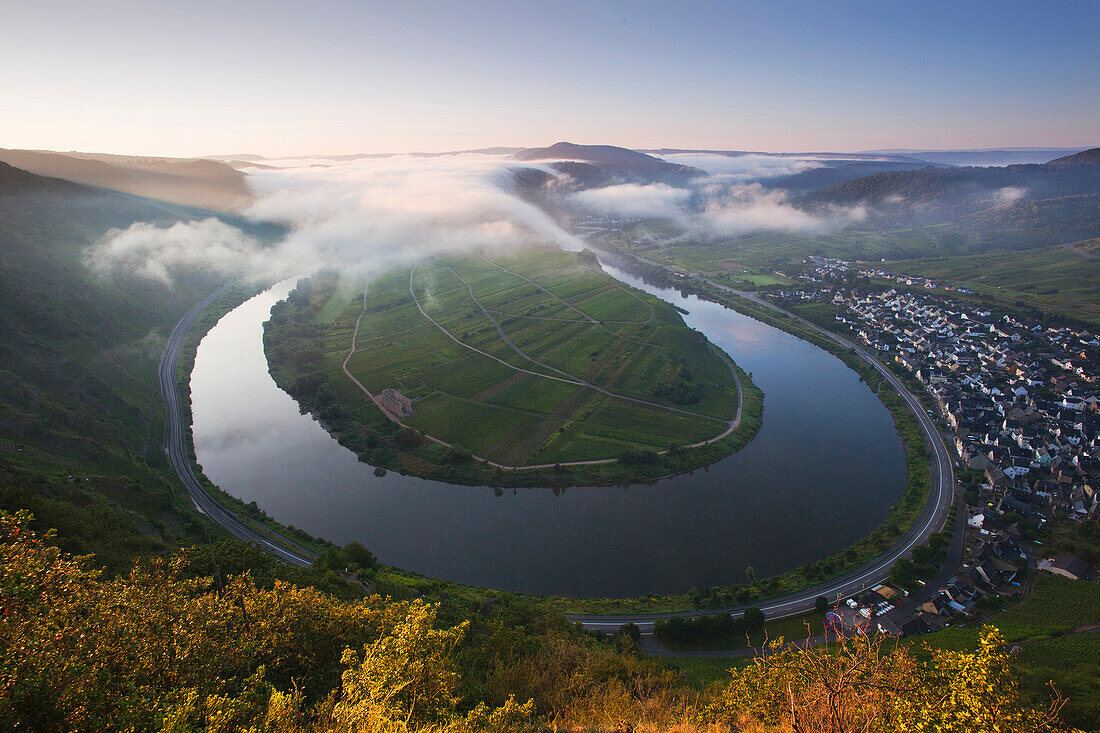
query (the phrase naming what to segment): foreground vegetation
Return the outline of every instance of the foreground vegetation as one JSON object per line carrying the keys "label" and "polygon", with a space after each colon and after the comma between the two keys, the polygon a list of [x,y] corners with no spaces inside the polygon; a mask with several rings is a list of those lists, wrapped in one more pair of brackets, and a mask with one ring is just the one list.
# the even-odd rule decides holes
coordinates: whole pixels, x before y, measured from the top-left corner
{"label": "foreground vegetation", "polygon": [[[1093,730],[1100,728],[1100,622],[1100,584],[1076,581],[1040,571],[1035,576],[1027,595],[1019,602],[994,614],[987,622],[996,625],[1002,632],[1010,648],[1017,647],[1022,696],[1030,701],[1043,700],[1052,683],[1069,698],[1061,714],[1065,720],[1082,729]],[[973,648],[981,634],[980,626],[963,624],[920,638],[933,648],[957,651]]]}
{"label": "foreground vegetation", "polygon": [[[510,485],[620,483],[674,474],[711,463],[743,445],[760,427],[761,394],[748,377],[699,333],[686,327],[672,305],[622,286],[602,272],[592,257],[537,247],[519,254],[439,258],[413,268],[378,276],[365,286],[329,275],[314,276],[274,309],[265,330],[265,347],[276,381],[324,422],[340,441],[373,465],[453,482]],[[376,397],[390,387],[412,400],[414,412],[389,420],[363,390]],[[730,432],[740,407],[741,424]]]}
{"label": "foreground vegetation", "polygon": [[1011,661],[996,630],[984,631],[976,647],[965,652],[933,651],[921,656],[879,638],[857,638],[816,650],[783,649],[755,660],[702,691],[688,687],[662,665],[638,656],[629,629],[610,638],[582,633],[559,617],[529,605],[436,603],[371,596],[343,598],[317,589],[199,564],[199,550],[137,563],[128,575],[104,579],[87,559],[67,555],[31,529],[28,514],[0,514],[0,723],[16,731],[423,731],[646,730],[846,731],[851,730],[1028,731],[1059,730],[1057,699],[1029,707],[1021,703]]}

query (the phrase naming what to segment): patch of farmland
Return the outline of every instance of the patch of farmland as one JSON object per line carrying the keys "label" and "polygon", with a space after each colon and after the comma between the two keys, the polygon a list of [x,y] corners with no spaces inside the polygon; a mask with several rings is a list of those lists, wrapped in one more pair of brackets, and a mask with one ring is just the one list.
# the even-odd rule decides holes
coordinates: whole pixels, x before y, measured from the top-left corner
{"label": "patch of farmland", "polygon": [[570,396],[579,389],[586,389],[565,383],[548,381],[528,376],[526,379],[492,399],[493,403],[517,409],[549,414]]}
{"label": "patch of farmland", "polygon": [[651,310],[646,304],[626,291],[619,288],[615,288],[575,302],[574,305],[593,318],[599,321],[621,321],[642,322],[648,320],[651,315]]}

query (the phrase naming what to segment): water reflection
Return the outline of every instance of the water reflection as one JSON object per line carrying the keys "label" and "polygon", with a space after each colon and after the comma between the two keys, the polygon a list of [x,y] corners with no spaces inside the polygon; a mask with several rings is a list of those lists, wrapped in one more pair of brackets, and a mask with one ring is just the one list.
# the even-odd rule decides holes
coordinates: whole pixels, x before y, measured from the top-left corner
{"label": "water reflection", "polygon": [[521,591],[586,596],[629,596],[741,582],[750,564],[761,577],[778,573],[836,551],[872,531],[900,495],[905,481],[904,455],[889,414],[855,374],[827,352],[721,306],[650,285],[610,267],[612,275],[688,310],[683,318],[731,355],[766,393],[762,431],[742,451],[703,470],[648,485],[550,490],[453,486],[389,472],[382,478],[329,436],[269,377],[262,350],[262,325],[271,307],[294,287],[289,280],[247,302],[222,319],[200,344],[191,381],[196,452],[208,476],[229,493],[260,505],[274,517],[340,543],[358,539],[386,562],[440,578]]}

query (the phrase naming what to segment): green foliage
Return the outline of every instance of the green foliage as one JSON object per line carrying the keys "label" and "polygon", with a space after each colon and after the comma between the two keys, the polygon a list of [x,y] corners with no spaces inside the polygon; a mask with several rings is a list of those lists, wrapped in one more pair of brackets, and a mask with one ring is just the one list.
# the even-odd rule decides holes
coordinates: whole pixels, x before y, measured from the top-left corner
{"label": "green foliage", "polygon": [[[219,731],[425,733],[525,733],[540,728],[607,730],[612,724],[650,730],[695,729],[697,724],[794,725],[801,730],[851,730],[858,721],[877,730],[1039,731],[1054,720],[1040,699],[1029,709],[1019,698],[1010,659],[995,631],[984,633],[977,651],[937,652],[924,661],[878,638],[858,637],[824,648],[778,647],[732,671],[727,687],[699,693],[680,684],[675,673],[636,654],[637,629],[625,627],[613,637],[583,634],[533,606],[509,603],[494,607],[451,599],[442,604],[379,598],[345,600],[277,580],[263,589],[247,574],[218,579],[189,575],[186,556],[139,562],[128,576],[106,579],[86,559],[67,556],[31,530],[29,515],[0,515],[0,725],[19,730]],[[359,547],[344,552],[367,560]]]}
{"label": "green foliage", "polygon": [[995,629],[986,629],[975,652],[937,652],[921,664],[903,647],[885,642],[881,637],[857,635],[820,648],[801,649],[776,642],[768,655],[756,658],[749,666],[731,670],[732,680],[715,700],[703,708],[698,719],[703,723],[736,724],[752,719],[771,726],[789,726],[796,731],[840,732],[853,730],[954,732],[997,731],[1004,733],[1056,730],[1059,702],[1055,699],[1045,711],[1021,705],[1009,656],[1003,649],[1003,640]]}
{"label": "green foliage", "polygon": [[765,621],[765,615],[763,611],[756,607],[749,607],[744,612],[742,617],[746,627],[749,631],[763,628]]}
{"label": "green foliage", "polygon": [[398,621],[388,634],[363,647],[362,654],[350,649],[344,651],[341,662],[346,668],[342,676],[342,695],[333,716],[343,726],[353,729],[378,729],[387,721],[399,721],[409,726],[438,721],[452,713],[457,705],[458,674],[454,669],[450,654],[463,635],[465,625],[449,629],[434,629],[435,608],[416,600],[407,607],[406,616]]}
{"label": "green foliage", "polygon": [[1093,566],[1100,565],[1100,521],[1081,521],[1077,522],[1064,522],[1059,525],[1056,536],[1056,548],[1058,552],[1075,555]]}
{"label": "green foliage", "polygon": [[659,620],[655,623],[654,634],[658,638],[681,645],[688,645],[698,640],[710,638],[727,638],[760,630],[764,627],[765,619],[764,613],[758,608],[750,607],[735,619],[730,613],[725,613],[708,616],[691,617],[675,616]]}

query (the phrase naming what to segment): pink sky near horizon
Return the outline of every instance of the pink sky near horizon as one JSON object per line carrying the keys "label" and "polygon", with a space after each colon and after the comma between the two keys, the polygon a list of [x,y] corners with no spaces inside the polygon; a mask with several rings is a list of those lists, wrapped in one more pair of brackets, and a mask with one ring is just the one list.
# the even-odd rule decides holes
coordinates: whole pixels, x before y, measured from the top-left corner
{"label": "pink sky near horizon", "polygon": [[459,9],[443,0],[375,1],[317,0],[308,6],[284,0],[162,2],[41,0],[5,7],[0,62],[7,72],[0,88],[0,147],[179,156],[251,153],[269,156],[463,150],[497,146],[535,147],[563,140],[638,148],[670,147],[781,152],[849,152],[878,148],[973,149],[1032,146],[1083,147],[1100,144],[1100,3],[1064,1],[1042,5],[1015,0],[909,5],[860,0],[837,7],[808,0],[683,3],[674,8],[647,0],[540,4],[471,0]]}

